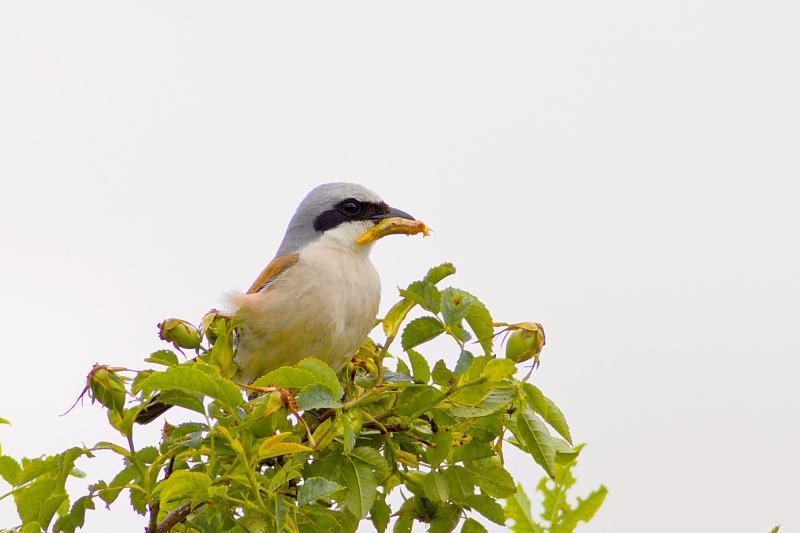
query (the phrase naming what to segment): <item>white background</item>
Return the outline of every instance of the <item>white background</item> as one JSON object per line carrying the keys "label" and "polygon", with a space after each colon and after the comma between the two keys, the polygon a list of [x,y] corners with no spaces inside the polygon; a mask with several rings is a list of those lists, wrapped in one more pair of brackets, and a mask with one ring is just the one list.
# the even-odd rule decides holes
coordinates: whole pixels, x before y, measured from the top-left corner
{"label": "white background", "polygon": [[[800,184],[800,3],[785,1],[668,2],[338,3],[2,3],[0,9],[0,414],[14,424],[0,427],[4,454],[32,457],[114,437],[97,406],[86,404],[61,417],[82,390],[84,377],[96,361],[141,368],[144,355],[163,347],[154,325],[169,315],[196,321],[231,289],[245,289],[274,254],[289,218],[303,195],[318,183],[358,181],[433,227],[431,238],[387,237],[373,253],[384,282],[383,311],[397,298],[396,288],[422,276],[428,267],[450,260],[460,269],[452,283],[481,297],[499,320],[543,322],[548,342],[534,380],[565,412],[577,442],[588,442],[577,469],[578,495],[605,483],[611,492],[597,517],[579,532],[765,532],[781,522],[783,531],[800,531],[800,348]],[[85,531],[142,532],[144,520],[126,511],[124,502],[89,513]],[[101,458],[79,464],[90,476],[73,484],[73,496],[120,464]],[[542,472],[530,459],[515,459],[509,467],[531,494]],[[0,527],[19,523],[8,498],[0,503]],[[146,428],[137,439],[141,445],[157,440],[158,428]]]}

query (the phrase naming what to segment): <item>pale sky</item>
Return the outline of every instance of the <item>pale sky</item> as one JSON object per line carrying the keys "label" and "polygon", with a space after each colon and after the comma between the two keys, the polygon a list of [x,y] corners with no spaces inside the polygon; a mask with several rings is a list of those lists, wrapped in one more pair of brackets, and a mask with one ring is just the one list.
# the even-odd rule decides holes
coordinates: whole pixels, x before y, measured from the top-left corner
{"label": "pale sky", "polygon": [[[72,3],[0,3],[0,322],[3,326],[0,415],[14,424],[0,427],[4,454],[32,457],[115,437],[99,407],[86,404],[61,417],[81,391],[84,377],[96,361],[142,369],[145,355],[164,346],[156,336],[156,322],[174,316],[196,322],[231,289],[246,289],[275,252],[289,218],[306,191],[323,182],[352,181],[364,184],[436,230],[430,238],[388,237],[372,253],[384,285],[382,312],[397,299],[397,291],[438,263],[451,260],[460,270],[451,283],[482,298],[499,321],[541,321],[548,335],[541,366],[532,380],[563,409],[577,442],[588,442],[576,471],[579,496],[605,483],[611,493],[595,519],[580,532],[766,532],[779,523],[786,532],[800,530],[800,37],[800,3],[787,1],[607,2],[206,3],[202,2]],[[110,510],[89,511],[85,531],[141,532],[145,523],[120,501]],[[103,457],[78,464],[90,475],[71,484],[73,498],[121,465]],[[531,494],[543,471],[520,454],[508,467]],[[18,524],[12,504],[0,501],[0,527]],[[157,423],[136,437],[140,445],[157,442]],[[456,358],[444,348],[432,358]]]}

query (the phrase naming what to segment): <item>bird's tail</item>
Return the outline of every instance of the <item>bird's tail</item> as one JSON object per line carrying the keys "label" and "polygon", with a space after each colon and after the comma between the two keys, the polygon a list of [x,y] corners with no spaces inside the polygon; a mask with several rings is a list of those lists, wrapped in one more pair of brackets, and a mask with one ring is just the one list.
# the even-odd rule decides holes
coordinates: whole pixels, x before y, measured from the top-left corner
{"label": "bird's tail", "polygon": [[135,422],[142,425],[150,423],[172,407],[172,405],[163,403],[158,400],[159,395],[156,395],[147,406],[141,411],[137,415]]}

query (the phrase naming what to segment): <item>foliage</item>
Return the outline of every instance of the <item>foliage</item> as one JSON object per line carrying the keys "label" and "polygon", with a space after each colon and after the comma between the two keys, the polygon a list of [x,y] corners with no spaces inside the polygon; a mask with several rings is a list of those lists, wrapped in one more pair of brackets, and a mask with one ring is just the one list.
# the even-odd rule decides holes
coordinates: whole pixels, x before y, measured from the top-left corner
{"label": "foliage", "polygon": [[[100,442],[90,448],[76,447],[57,455],[18,462],[7,456],[0,457],[0,476],[11,485],[24,533],[48,530],[71,533],[84,525],[86,509],[113,504],[124,492],[135,511],[149,518],[147,531],[254,532],[353,532],[364,518],[372,521],[377,532],[386,532],[391,517],[396,517],[394,532],[410,532],[414,521],[430,524],[430,533],[448,533],[460,525],[464,533],[485,532],[475,515],[503,525],[507,516],[498,500],[524,498],[503,463],[506,442],[526,451],[556,483],[548,502],[553,524],[588,516],[564,505],[561,490],[569,487],[569,468],[581,450],[572,446],[570,429],[560,409],[529,381],[533,368],[520,378],[514,360],[493,356],[496,334],[527,328],[544,338],[540,325],[495,323],[486,307],[473,294],[454,288],[441,289],[436,285],[456,270],[446,263],[430,270],[421,280],[400,291],[402,298],[380,322],[385,339],[380,345],[368,338],[347,368],[338,376],[323,362],[312,358],[263,376],[245,390],[230,379],[235,373],[235,319],[212,311],[198,329],[172,318],[159,325],[161,337],[179,348],[196,348],[197,358],[181,364],[175,350],[160,350],[145,359],[160,370],[136,371],[97,365],[88,376],[85,392],[106,408],[109,423],[120,435],[116,442]],[[161,443],[140,445],[135,438],[135,419],[157,395],[159,401],[196,412],[199,420],[175,426],[165,423]],[[118,454],[124,466],[115,476],[89,485],[87,494],[70,503],[64,484],[69,475],[81,475],[74,465],[79,458],[91,458],[98,453]],[[454,369],[439,360],[431,367],[419,349],[441,334],[450,338],[459,356]],[[393,510],[386,496],[400,490],[404,503]],[[405,359],[389,352],[398,335]],[[410,310],[420,307],[425,315],[408,321]],[[387,361],[395,360],[394,371],[385,367]]]}
{"label": "foliage", "polygon": [[[575,459],[563,465],[557,464],[555,480],[548,477],[542,478],[537,487],[543,498],[543,510],[541,514],[542,522],[537,522],[532,515],[530,502],[521,485],[517,485],[517,492],[506,500],[505,511],[507,517],[515,522],[509,527],[516,533],[571,533],[577,526],[579,521],[589,522],[600,508],[608,492],[607,488],[601,485],[597,490],[592,492],[584,499],[578,498],[573,508],[567,500],[567,493],[576,481],[572,474],[572,468],[578,463]],[[575,447],[576,451],[583,447],[581,445]]]}

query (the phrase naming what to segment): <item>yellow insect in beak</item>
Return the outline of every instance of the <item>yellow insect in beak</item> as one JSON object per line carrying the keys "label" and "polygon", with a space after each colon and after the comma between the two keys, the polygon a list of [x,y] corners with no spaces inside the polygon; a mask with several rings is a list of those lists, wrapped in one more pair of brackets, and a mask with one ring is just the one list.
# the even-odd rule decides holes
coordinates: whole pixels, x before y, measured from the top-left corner
{"label": "yellow insect in beak", "polygon": [[418,220],[411,220],[399,217],[381,219],[377,224],[363,235],[356,240],[360,244],[367,244],[378,240],[388,235],[395,234],[415,235],[421,233],[425,236],[429,236],[430,229],[422,222]]}

